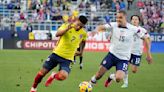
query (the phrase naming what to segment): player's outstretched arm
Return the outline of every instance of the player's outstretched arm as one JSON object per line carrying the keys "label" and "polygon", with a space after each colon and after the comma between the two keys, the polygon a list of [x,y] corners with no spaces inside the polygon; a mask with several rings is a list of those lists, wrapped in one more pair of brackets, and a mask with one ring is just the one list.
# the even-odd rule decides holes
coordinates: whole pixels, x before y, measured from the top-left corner
{"label": "player's outstretched arm", "polygon": [[92,31],[92,35],[98,34],[100,32],[105,32],[106,30],[106,26],[102,25],[98,25],[94,31]]}
{"label": "player's outstretched arm", "polygon": [[56,38],[57,37],[64,35],[68,30],[72,28],[71,24],[67,24],[69,25],[64,27],[65,26],[61,26],[58,30],[56,34]]}
{"label": "player's outstretched arm", "polygon": [[100,26],[96,26],[98,27],[96,28],[98,32],[104,32],[106,29],[104,25],[98,25]]}
{"label": "player's outstretched arm", "polygon": [[79,46],[80,47],[80,51],[77,51],[75,54],[75,56],[81,56],[83,53],[85,47],[86,41],[82,41]]}
{"label": "player's outstretched arm", "polygon": [[144,37],[144,40],[146,48],[146,56],[147,54],[146,59],[149,65],[150,64],[153,62],[151,53],[150,48],[151,50],[151,42],[150,37]]}

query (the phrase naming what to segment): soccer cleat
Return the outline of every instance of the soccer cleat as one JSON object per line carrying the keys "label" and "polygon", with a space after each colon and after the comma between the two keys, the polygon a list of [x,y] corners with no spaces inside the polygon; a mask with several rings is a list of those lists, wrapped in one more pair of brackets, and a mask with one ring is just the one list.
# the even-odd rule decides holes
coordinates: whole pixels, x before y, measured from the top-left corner
{"label": "soccer cleat", "polygon": [[37,92],[37,89],[32,87],[30,90],[30,92]]}
{"label": "soccer cleat", "polygon": [[80,64],[80,68],[82,71],[83,65],[83,64]]}
{"label": "soccer cleat", "polygon": [[92,86],[92,88],[95,84],[96,86],[96,82],[93,82],[91,79],[89,82]]}
{"label": "soccer cleat", "polygon": [[123,88],[127,88],[128,86],[128,84],[124,84],[120,87]]}
{"label": "soccer cleat", "polygon": [[107,87],[111,85],[112,81],[112,79],[108,78],[105,82],[104,86]]}
{"label": "soccer cleat", "polygon": [[54,75],[57,73],[52,72],[52,73],[48,78],[46,81],[45,86],[48,87],[52,82],[55,78],[54,79]]}

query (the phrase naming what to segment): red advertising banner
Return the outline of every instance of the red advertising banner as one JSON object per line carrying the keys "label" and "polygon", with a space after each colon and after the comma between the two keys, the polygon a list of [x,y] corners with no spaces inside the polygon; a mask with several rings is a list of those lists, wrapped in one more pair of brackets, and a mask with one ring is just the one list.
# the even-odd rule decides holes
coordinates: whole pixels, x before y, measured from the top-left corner
{"label": "red advertising banner", "polygon": [[85,48],[85,51],[109,51],[109,48],[110,42],[106,41],[87,41]]}
{"label": "red advertising banner", "polygon": [[[42,50],[52,49],[56,46],[56,42],[58,41],[54,40],[49,41],[45,41],[33,40],[35,41],[25,40],[27,41],[23,41],[23,48],[26,49],[44,49]],[[105,52],[108,52],[109,50],[109,48],[110,42],[106,41],[88,41],[86,42],[85,51],[98,51],[103,52],[101,51]],[[144,51],[145,53],[145,49],[144,47]]]}
{"label": "red advertising banner", "polygon": [[[23,41],[23,48],[26,49],[44,49],[44,50],[48,49],[52,49],[56,46],[56,42],[58,41],[54,40],[50,41],[46,41],[34,40],[35,41],[25,40],[27,41]],[[109,51],[109,45],[110,43],[106,41],[107,42],[101,41],[87,41],[85,48],[85,51]]]}
{"label": "red advertising banner", "polygon": [[45,41],[33,40],[35,41],[25,40],[27,41],[23,41],[23,48],[26,49],[45,49],[43,50],[49,49],[53,49],[56,45],[56,40],[50,41]]}

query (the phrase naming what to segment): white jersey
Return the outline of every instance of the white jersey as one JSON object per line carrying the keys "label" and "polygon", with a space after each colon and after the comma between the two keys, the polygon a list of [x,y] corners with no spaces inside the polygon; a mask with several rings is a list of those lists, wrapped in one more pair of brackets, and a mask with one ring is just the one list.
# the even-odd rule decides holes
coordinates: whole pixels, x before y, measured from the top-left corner
{"label": "white jersey", "polygon": [[107,29],[111,29],[113,30],[109,30],[109,32],[111,35],[111,41],[109,49],[112,54],[113,54],[118,58],[124,60],[129,60],[131,55],[131,51],[133,44],[134,35],[137,35],[138,38],[141,38],[145,35],[140,31],[138,31],[136,27],[128,23],[127,22],[126,28],[124,27],[125,28],[121,27],[118,27],[118,24],[115,22],[113,22],[109,24],[105,24],[104,27]]}
{"label": "white jersey", "polygon": [[[144,48],[143,43],[143,39],[137,38],[139,37],[134,36],[134,41],[131,53],[135,55],[142,55],[143,51],[143,46]],[[149,33],[148,35],[147,30],[140,26],[136,28],[140,31],[142,31],[143,34],[144,32],[145,36],[149,37]]]}

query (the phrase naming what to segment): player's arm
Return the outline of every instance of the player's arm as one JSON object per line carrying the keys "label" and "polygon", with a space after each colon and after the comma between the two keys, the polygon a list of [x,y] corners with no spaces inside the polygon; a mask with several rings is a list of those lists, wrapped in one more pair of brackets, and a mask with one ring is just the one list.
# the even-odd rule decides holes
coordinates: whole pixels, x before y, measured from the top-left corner
{"label": "player's arm", "polygon": [[79,46],[80,50],[81,51],[76,51],[75,56],[82,56],[83,52],[85,47],[86,41],[82,41]]}
{"label": "player's arm", "polygon": [[[107,29],[111,29],[112,28],[110,24],[106,24],[102,25],[99,25],[97,26],[95,31],[92,31],[93,36],[94,35],[99,32],[103,32],[107,31]],[[111,31],[112,30],[110,30],[110,31]]]}
{"label": "player's arm", "polygon": [[152,57],[150,49],[151,49],[151,43],[150,36],[146,36],[143,38],[146,48],[146,59],[149,65],[150,64],[152,63]]}
{"label": "player's arm", "polygon": [[143,29],[143,31],[137,30],[137,33],[138,37],[139,37],[144,40],[146,48],[146,57],[147,55],[146,59],[149,64],[153,63],[152,62],[152,57],[150,49],[151,49],[151,42],[150,37],[146,30]]}
{"label": "player's arm", "polygon": [[58,30],[56,34],[56,38],[57,37],[64,35],[68,30],[72,28],[71,24],[64,25],[64,23]]}

